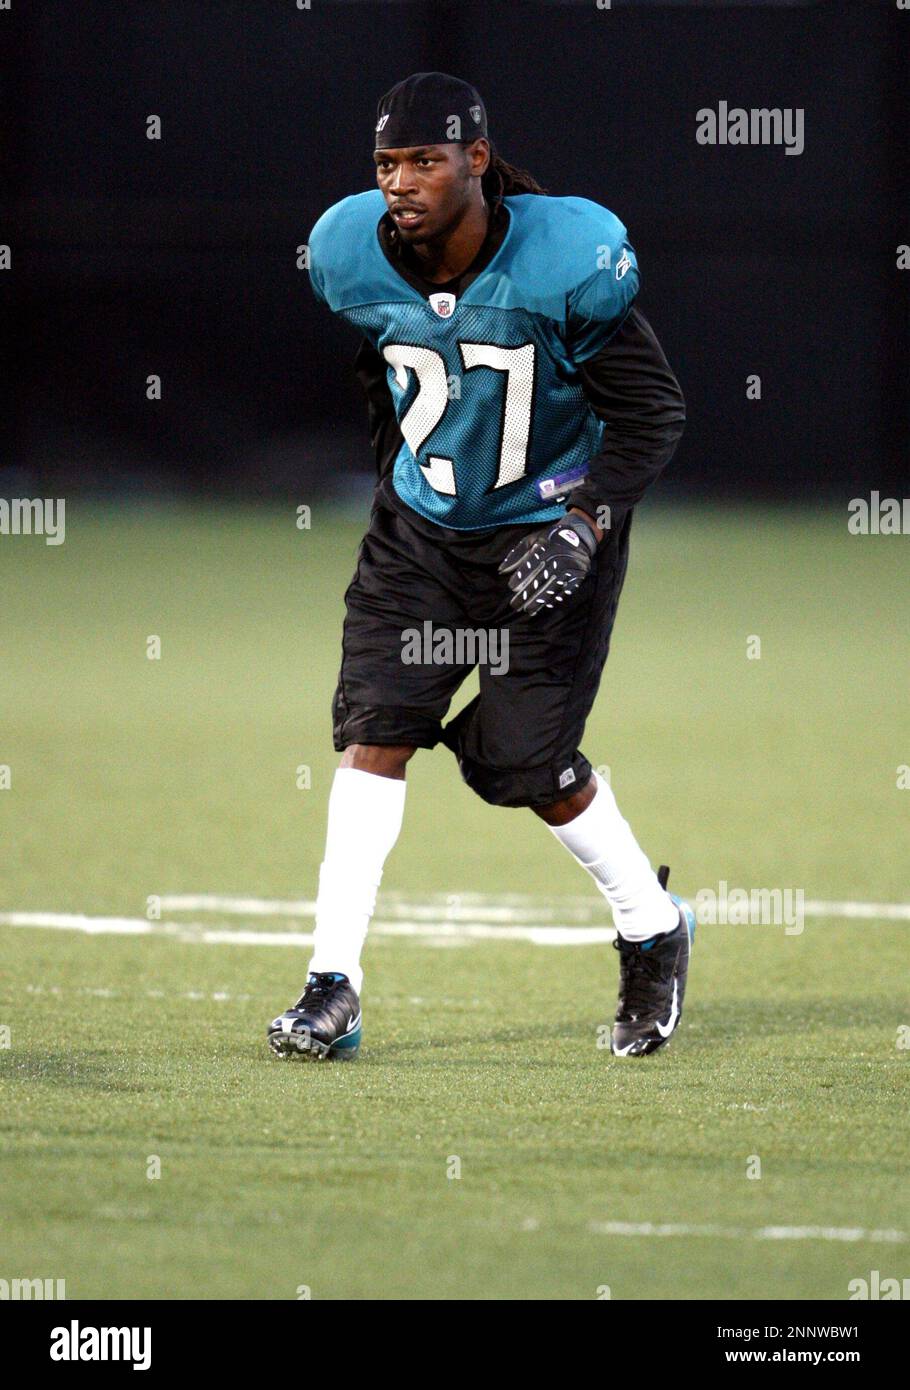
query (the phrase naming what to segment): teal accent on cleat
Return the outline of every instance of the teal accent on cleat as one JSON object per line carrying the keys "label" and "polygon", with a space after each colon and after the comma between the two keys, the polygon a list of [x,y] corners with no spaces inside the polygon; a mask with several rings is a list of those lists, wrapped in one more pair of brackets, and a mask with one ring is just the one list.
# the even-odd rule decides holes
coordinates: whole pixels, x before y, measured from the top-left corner
{"label": "teal accent on cleat", "polygon": [[672,893],[668,895],[682,913],[685,921],[689,937],[690,949],[694,942],[696,931],[697,919],[694,911],[690,903],[676,895]]}
{"label": "teal accent on cleat", "polygon": [[338,1039],[332,1046],[330,1053],[337,1056],[341,1060],[352,1060],[358,1051],[362,1040],[362,1028],[359,1024],[353,1032]]}
{"label": "teal accent on cleat", "polygon": [[[674,894],[668,894],[677,910],[679,919],[676,928],[640,943],[628,942],[619,937],[614,943],[620,958],[620,987],[618,1008],[611,1036],[611,1052],[618,1057],[644,1057],[665,1046],[675,1031],[681,1018],[688,973],[689,960],[696,927],[696,917],[691,905]],[[669,870],[662,865],[658,878],[664,890]]]}
{"label": "teal accent on cleat", "polygon": [[347,1060],[357,1055],[362,1037],[362,1016],[358,997],[346,976],[337,972],[310,973],[303,995],[294,1006],[275,1018],[269,1026],[267,1037],[270,1050],[278,1056],[308,1058],[318,1061],[334,1057]]}

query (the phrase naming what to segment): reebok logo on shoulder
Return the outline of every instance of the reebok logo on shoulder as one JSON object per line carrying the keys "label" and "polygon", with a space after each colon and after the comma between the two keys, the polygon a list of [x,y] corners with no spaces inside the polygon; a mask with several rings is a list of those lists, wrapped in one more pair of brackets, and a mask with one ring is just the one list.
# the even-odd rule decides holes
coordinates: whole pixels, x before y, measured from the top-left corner
{"label": "reebok logo on shoulder", "polygon": [[628,270],[632,268],[632,263],[628,253],[624,250],[621,257],[616,266],[616,277],[617,281],[622,279]]}

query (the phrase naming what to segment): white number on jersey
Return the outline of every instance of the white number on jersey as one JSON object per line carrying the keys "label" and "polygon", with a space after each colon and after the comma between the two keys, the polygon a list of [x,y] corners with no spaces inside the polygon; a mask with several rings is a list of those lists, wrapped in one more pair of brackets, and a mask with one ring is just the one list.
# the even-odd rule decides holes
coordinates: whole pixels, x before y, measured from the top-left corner
{"label": "white number on jersey", "polygon": [[[515,482],[526,475],[534,386],[536,348],[532,342],[512,349],[489,343],[458,342],[465,372],[478,367],[488,367],[505,374],[505,399],[502,413],[497,472],[493,490]],[[447,375],[443,356],[435,350],[407,344],[389,344],[383,350],[383,355],[394,369],[397,384],[403,391],[408,383],[408,370],[414,371],[418,384],[417,394],[400,422],[401,431],[415,458],[424,442],[440,422],[449,404]],[[429,485],[442,495],[457,496],[454,460],[444,456],[430,455],[427,464],[418,464]]]}

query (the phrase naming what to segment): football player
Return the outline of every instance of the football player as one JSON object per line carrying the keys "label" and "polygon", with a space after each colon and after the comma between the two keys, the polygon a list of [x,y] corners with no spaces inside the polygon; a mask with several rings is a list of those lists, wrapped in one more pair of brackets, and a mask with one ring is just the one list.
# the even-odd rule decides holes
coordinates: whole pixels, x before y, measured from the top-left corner
{"label": "football player", "polygon": [[[346,598],[340,671],[333,702],[334,746],[342,755],[329,798],[326,848],[319,875],[314,950],[304,994],[268,1028],[269,1046],[279,1055],[351,1057],[361,1041],[362,949],[385,864],[403,822],[406,765],[416,750],[443,742],[456,756],[466,785],[492,806],[529,808],[592,878],[612,907],[619,957],[619,999],[611,1041],[615,1056],[644,1056],[665,1044],[680,1022],[695,920],[691,907],[666,891],[667,869],[655,874],[605,782],[578,748],[603,670],[626,568],[633,508],[673,454],[686,418],[682,393],[649,324],[636,307],[640,271],[624,225],[610,210],[586,198],[548,196],[528,174],[507,164],[491,146],[484,103],[471,84],[431,71],[399,81],[378,103],[374,156],[378,188],[346,197],[321,216],[310,237],[311,281],[316,297],[362,335],[355,366],[365,389],[379,474],[369,522]],[[432,629],[508,632],[507,669],[479,663],[480,693],[443,726],[452,697],[476,662],[402,661],[404,633]]]}

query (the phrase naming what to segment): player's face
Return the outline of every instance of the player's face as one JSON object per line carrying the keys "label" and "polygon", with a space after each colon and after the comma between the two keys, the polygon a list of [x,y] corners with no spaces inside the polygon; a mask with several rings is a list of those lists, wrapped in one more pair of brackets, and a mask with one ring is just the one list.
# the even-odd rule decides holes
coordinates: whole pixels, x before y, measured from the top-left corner
{"label": "player's face", "polygon": [[474,195],[474,182],[485,170],[489,161],[489,146],[486,140],[480,139],[465,147],[454,144],[377,150],[374,156],[377,172],[377,182],[385,197],[389,211],[403,239],[412,244],[445,236],[460,223]]}

